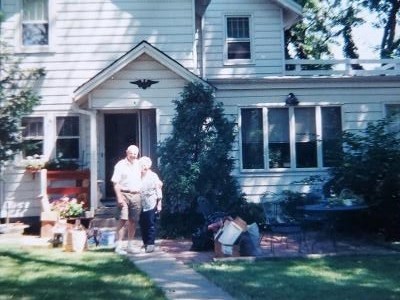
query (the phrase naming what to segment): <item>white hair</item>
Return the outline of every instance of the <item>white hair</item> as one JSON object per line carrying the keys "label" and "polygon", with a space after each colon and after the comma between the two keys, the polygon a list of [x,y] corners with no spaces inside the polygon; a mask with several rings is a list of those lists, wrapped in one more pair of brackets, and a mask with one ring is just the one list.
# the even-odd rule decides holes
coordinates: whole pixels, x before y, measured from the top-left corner
{"label": "white hair", "polygon": [[132,145],[128,146],[128,147],[126,151],[128,152],[139,153],[139,148],[135,145]]}
{"label": "white hair", "polygon": [[144,156],[140,158],[139,161],[142,166],[147,166],[145,167],[151,168],[152,164],[152,160],[148,157],[146,156]]}

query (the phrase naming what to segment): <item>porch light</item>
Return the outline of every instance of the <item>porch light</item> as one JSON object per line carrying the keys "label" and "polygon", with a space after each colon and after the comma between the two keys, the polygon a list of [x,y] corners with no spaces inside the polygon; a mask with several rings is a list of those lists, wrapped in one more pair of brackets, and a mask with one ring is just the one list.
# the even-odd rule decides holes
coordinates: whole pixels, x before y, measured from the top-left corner
{"label": "porch light", "polygon": [[285,103],[286,105],[291,106],[295,106],[299,104],[299,100],[297,98],[293,93],[289,93],[286,98]]}

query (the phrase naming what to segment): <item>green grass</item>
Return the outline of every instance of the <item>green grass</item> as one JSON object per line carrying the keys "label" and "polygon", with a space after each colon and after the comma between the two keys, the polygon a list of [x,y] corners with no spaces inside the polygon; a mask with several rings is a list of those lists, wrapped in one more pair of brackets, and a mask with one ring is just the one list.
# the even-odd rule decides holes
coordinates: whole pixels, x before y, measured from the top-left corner
{"label": "green grass", "polygon": [[194,266],[196,270],[224,289],[237,299],[267,299],[271,300],[276,299],[282,300],[321,299],[327,300],[336,299],[366,300],[373,299],[381,300],[400,299],[400,256],[395,254],[390,256],[366,256],[330,257],[314,259],[281,259],[246,262],[241,261],[225,263],[219,262]]}
{"label": "green grass", "polygon": [[60,248],[51,248],[27,246],[5,245],[0,245],[0,300],[19,299],[29,300],[50,299],[55,300],[70,299],[77,300],[81,299],[90,300],[110,299],[114,300],[135,299],[165,299],[163,292],[152,283],[150,279],[135,267],[133,263],[124,257],[118,256],[108,249],[102,249],[80,253],[65,252]]}

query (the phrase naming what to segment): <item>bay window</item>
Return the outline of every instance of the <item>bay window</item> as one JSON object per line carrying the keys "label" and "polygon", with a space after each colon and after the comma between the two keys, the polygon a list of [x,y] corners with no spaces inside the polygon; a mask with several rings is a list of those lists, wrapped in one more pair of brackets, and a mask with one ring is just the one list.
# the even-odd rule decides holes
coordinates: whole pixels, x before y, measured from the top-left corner
{"label": "bay window", "polygon": [[335,153],[341,150],[341,140],[342,124],[340,107],[329,106],[325,107],[317,106],[313,107],[270,107],[242,108],[240,113],[241,123],[241,142],[242,168],[258,170],[275,169],[320,168],[334,165]]}

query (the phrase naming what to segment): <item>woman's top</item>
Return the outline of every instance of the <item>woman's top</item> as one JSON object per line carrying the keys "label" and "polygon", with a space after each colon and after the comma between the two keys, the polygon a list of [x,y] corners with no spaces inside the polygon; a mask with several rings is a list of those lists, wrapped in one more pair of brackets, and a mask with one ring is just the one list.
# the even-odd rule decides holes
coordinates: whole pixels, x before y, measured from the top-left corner
{"label": "woman's top", "polygon": [[157,204],[157,200],[162,198],[162,183],[157,174],[150,170],[146,170],[148,171],[142,176],[142,182],[141,197],[142,207],[143,211],[147,211],[155,208]]}

